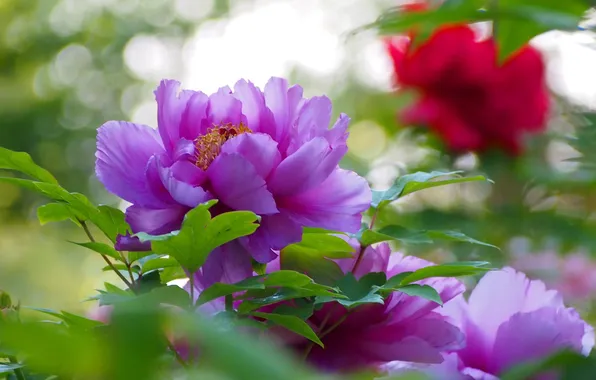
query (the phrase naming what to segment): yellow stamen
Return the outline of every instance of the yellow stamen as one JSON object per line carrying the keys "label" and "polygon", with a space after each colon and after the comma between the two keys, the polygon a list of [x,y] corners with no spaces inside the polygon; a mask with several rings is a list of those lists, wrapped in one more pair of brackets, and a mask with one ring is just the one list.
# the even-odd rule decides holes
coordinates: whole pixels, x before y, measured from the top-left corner
{"label": "yellow stamen", "polygon": [[207,170],[212,161],[220,154],[222,145],[231,138],[244,133],[252,133],[252,130],[242,123],[235,125],[228,123],[229,124],[215,125],[206,131],[208,132],[201,136],[199,136],[195,141],[196,160],[195,165],[203,170]]}

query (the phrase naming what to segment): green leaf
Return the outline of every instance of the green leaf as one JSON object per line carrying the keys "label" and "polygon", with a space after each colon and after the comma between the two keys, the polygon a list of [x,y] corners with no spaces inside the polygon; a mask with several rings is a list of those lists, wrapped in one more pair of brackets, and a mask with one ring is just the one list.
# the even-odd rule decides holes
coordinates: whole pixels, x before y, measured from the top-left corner
{"label": "green leaf", "polygon": [[170,282],[170,281],[187,278],[187,274],[185,272],[182,267],[178,266],[176,267],[170,267],[164,268],[164,270],[159,272],[160,279],[162,284],[166,284]]}
{"label": "green leaf", "polygon": [[462,171],[443,172],[435,171],[430,173],[422,172],[418,172],[401,176],[395,182],[388,190],[382,191],[373,191],[372,207],[377,208],[385,204],[393,201],[401,197],[424,189],[458,183],[480,181],[487,181],[492,182],[483,176],[465,177],[454,178],[440,181],[430,181],[439,177],[459,175]]}
{"label": "green leaf", "polygon": [[409,272],[403,272],[396,275],[387,280],[383,288],[388,289],[393,289],[398,287],[402,285],[402,281],[408,276],[414,272],[407,271]]}
{"label": "green leaf", "polygon": [[502,62],[534,37],[550,30],[576,30],[583,16],[592,4],[585,0],[571,0],[563,2],[556,0],[500,0],[492,11],[496,14],[492,15],[496,26],[496,37],[499,48],[499,57]]}
{"label": "green leaf", "polygon": [[178,267],[181,265],[175,259],[171,258],[154,258],[156,259],[151,259],[145,262],[142,267],[142,273],[146,273],[153,270],[172,267]]}
{"label": "green leaf", "polygon": [[328,259],[348,258],[352,257],[354,249],[346,242],[342,239],[338,237],[321,233],[304,233],[301,243],[292,244],[284,248],[280,253],[281,268],[308,274],[315,282],[327,285],[330,285],[343,276],[344,274],[340,267],[333,261]]}
{"label": "green leaf", "polygon": [[201,305],[217,298],[223,297],[238,292],[249,290],[265,289],[269,287],[288,287],[301,288],[313,283],[312,279],[305,275],[294,271],[286,270],[280,270],[268,274],[251,277],[234,284],[216,283],[205,289],[200,295],[197,304]]}
{"label": "green leaf", "polygon": [[462,242],[473,244],[480,245],[500,250],[497,246],[480,241],[472,238],[462,233],[457,231],[452,231],[436,230],[434,231],[426,231],[426,234],[429,238],[449,241]]}
{"label": "green leaf", "polygon": [[490,268],[486,268],[487,262],[478,262],[468,265],[455,263],[439,265],[434,265],[421,268],[415,271],[401,280],[400,284],[403,285],[407,284],[428,278],[437,277],[452,277],[469,276],[484,273],[491,270]]}
{"label": "green leaf", "polygon": [[325,252],[325,257],[332,258],[351,258],[354,251],[354,248],[345,240],[339,237],[323,233],[304,233],[301,242],[294,244],[294,248],[306,251],[312,251]]}
{"label": "green leaf", "polygon": [[40,167],[31,159],[30,155],[24,152],[16,152],[0,147],[0,169],[6,169],[18,171],[27,175],[39,181],[54,184],[58,184],[58,182],[50,172]]}
{"label": "green leaf", "polygon": [[125,215],[121,210],[105,205],[101,205],[97,207],[99,213],[93,213],[90,219],[95,224],[105,233],[107,237],[114,242],[118,235],[124,235],[131,229],[125,219]]}
{"label": "green leaf", "polygon": [[101,210],[95,206],[82,194],[69,192],[57,184],[32,181],[23,179],[0,177],[0,182],[9,183],[41,194],[55,201],[68,204],[74,212],[84,220],[89,220],[95,224],[112,242],[116,242],[117,231],[121,229],[121,224],[114,224],[114,209],[109,209],[105,205]]}
{"label": "green leaf", "polygon": [[245,300],[238,306],[238,312],[244,314],[267,305],[276,304],[284,301],[293,300],[298,301],[308,297],[325,297],[331,301],[341,298],[347,298],[339,293],[332,292],[329,288],[315,284],[311,284],[303,287],[293,288],[281,288],[277,289],[273,288],[249,290],[244,294],[236,298]]}
{"label": "green leaf", "polygon": [[435,302],[440,305],[443,305],[443,303],[438,292],[432,287],[428,285],[408,284],[410,285],[401,286],[395,290],[411,296],[416,296],[424,298],[429,300]]}
{"label": "green leaf", "polygon": [[273,314],[292,315],[297,317],[303,320],[306,320],[312,316],[314,311],[314,304],[311,302],[297,302],[303,300],[297,299],[295,303],[298,306],[292,306],[285,304],[279,305],[273,310]]}
{"label": "green leaf", "polygon": [[212,219],[208,209],[217,201],[209,201],[188,212],[183,223],[179,234],[162,241],[152,241],[152,248],[155,253],[168,254],[176,259],[183,267],[192,272],[198,270],[204,263],[208,255],[216,248],[228,242],[240,237],[252,234],[258,227],[256,221],[260,218],[252,212],[244,211],[234,211],[221,214]]}
{"label": "green leaf", "polygon": [[38,207],[37,212],[38,219],[41,225],[52,222],[59,222],[67,220],[70,220],[76,224],[76,225],[81,226],[80,220],[84,220],[85,218],[72,209],[72,207],[67,204],[63,203],[50,203],[45,205]]}
{"label": "green leaf", "polygon": [[71,243],[87,248],[96,252],[115,259],[115,260],[122,261],[122,256],[112,247],[104,243],[96,242],[89,242],[83,243],[71,242]]}
{"label": "green leaf", "polygon": [[385,241],[398,241],[407,244],[428,244],[433,243],[438,240],[443,241],[447,241],[467,243],[494,248],[500,250],[496,246],[474,239],[458,231],[432,230],[410,230],[401,226],[395,225],[391,225],[383,228],[378,231],[367,230],[363,232],[360,242],[364,245],[368,245]]}
{"label": "green leaf", "polygon": [[317,297],[315,303],[319,303],[335,301],[348,308],[353,308],[364,304],[375,303],[384,304],[383,297],[378,292],[380,288],[386,283],[386,273],[378,272],[369,273],[358,280],[354,276],[350,271],[337,281],[336,285],[347,299],[343,299],[334,297]]}
{"label": "green leaf", "polygon": [[25,366],[21,364],[0,364],[0,374],[7,373],[11,373],[16,369],[22,368]]}
{"label": "green leaf", "polygon": [[268,313],[256,312],[252,314],[256,317],[262,318],[274,323],[275,324],[283,327],[310,340],[323,348],[325,346],[323,344],[316,334],[308,324],[298,317],[291,315],[287,315]]}

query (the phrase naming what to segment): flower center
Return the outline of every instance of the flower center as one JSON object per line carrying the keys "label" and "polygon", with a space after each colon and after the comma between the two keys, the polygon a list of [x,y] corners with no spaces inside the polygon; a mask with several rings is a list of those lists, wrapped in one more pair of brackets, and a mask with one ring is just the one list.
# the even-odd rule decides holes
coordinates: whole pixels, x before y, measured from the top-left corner
{"label": "flower center", "polygon": [[216,125],[208,129],[206,133],[195,140],[195,165],[203,170],[207,170],[212,161],[220,154],[222,145],[231,138],[244,133],[252,133],[252,131],[243,123],[236,125],[229,123],[228,124]]}

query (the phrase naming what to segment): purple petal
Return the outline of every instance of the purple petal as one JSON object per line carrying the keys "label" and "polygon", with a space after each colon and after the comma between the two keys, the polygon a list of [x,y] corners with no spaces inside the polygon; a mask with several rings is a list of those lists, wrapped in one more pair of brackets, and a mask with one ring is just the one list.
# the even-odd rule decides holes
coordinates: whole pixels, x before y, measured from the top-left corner
{"label": "purple petal", "polygon": [[199,186],[203,184],[207,177],[206,172],[199,168],[191,162],[182,160],[184,161],[176,161],[170,168],[173,175],[177,180],[182,181],[191,185],[195,186]]}
{"label": "purple petal", "polygon": [[149,161],[146,168],[145,173],[147,185],[154,197],[160,200],[162,204],[168,206],[175,205],[176,201],[172,197],[172,196],[168,190],[165,186],[161,178],[160,172],[162,165],[161,161],[167,160],[167,157],[163,157],[166,155],[162,155],[158,156],[153,156]]}
{"label": "purple petal", "polygon": [[96,160],[96,174],[99,180],[103,183],[107,190],[129,202],[146,206],[159,206],[163,203],[153,195],[146,183],[145,170],[149,160],[154,155],[158,155],[164,152],[158,133],[153,129],[147,126],[124,122],[109,121],[98,129]]}
{"label": "purple petal", "polygon": [[350,122],[350,118],[345,114],[341,113],[338,119],[331,129],[325,131],[324,136],[332,147],[336,147],[343,144],[346,144],[348,136],[347,130]]}
{"label": "purple petal", "polygon": [[314,97],[306,101],[299,114],[296,126],[291,132],[291,142],[288,150],[288,154],[295,152],[300,146],[316,137],[323,136],[328,130],[332,109],[331,101],[326,96]]}
{"label": "purple petal", "polygon": [[267,189],[266,182],[260,177],[252,164],[244,159],[240,154],[221,154],[212,162],[207,171],[213,191],[217,198],[231,208],[237,210],[248,210],[261,215],[274,214],[278,212],[273,196]]}
{"label": "purple petal", "polygon": [[209,127],[207,119],[207,110],[209,101],[209,97],[205,94],[201,92],[184,90],[182,97],[188,98],[186,106],[182,115],[182,119],[180,125],[180,137],[188,140],[193,141],[200,135],[206,133],[206,129]]}
{"label": "purple petal", "polygon": [[239,80],[234,87],[234,96],[242,102],[242,112],[246,117],[248,127],[254,132],[265,133],[275,138],[276,128],[274,117],[270,109],[266,107],[263,93],[250,82],[243,80]]}
{"label": "purple petal", "polygon": [[[510,268],[503,268],[502,270],[489,272],[481,279],[471,294],[468,302],[469,306],[469,317],[483,332],[486,345],[490,346],[494,341],[497,330],[501,324],[505,322],[514,314],[518,312],[527,312],[536,310],[545,306],[564,307],[561,296],[555,291],[547,289],[542,281],[530,281],[525,275]],[[494,289],[500,289],[496,293]]]}
{"label": "purple petal", "polygon": [[192,208],[213,198],[211,194],[200,187],[195,187],[189,184],[175,178],[172,171],[168,168],[164,167],[160,165],[158,169],[160,178],[163,184],[173,199],[180,204]]}
{"label": "purple petal", "polygon": [[229,124],[238,125],[246,119],[242,114],[242,103],[232,95],[230,89],[227,87],[223,87],[209,97],[208,107],[207,111],[209,123],[208,127],[215,125],[220,125]]}
{"label": "purple petal", "polygon": [[271,110],[275,121],[276,127],[275,134],[270,134],[279,144],[280,152],[285,153],[289,143],[289,138],[290,130],[294,124],[296,118],[302,105],[302,95],[303,91],[300,86],[293,86],[288,89],[288,84],[285,79],[273,77],[269,80],[264,89],[264,95],[267,108]]}
{"label": "purple petal", "polygon": [[[353,273],[356,278],[359,278],[371,272],[386,272],[391,251],[389,246],[385,242],[375,247],[369,246],[365,248],[364,252],[362,252],[358,267]],[[335,260],[345,273],[352,272],[356,262],[360,254],[360,249],[358,249],[352,258],[340,259]]]}
{"label": "purple petal", "polygon": [[221,282],[231,284],[241,281],[251,276],[253,272],[250,254],[236,241],[233,241],[215,249],[210,253],[201,269],[194,274],[195,285],[203,289],[207,288],[216,282]]}
{"label": "purple petal", "polygon": [[126,209],[126,220],[134,233],[143,232],[155,235],[165,234],[180,229],[183,220],[185,215],[189,210],[187,207],[179,206],[163,209],[154,209],[144,208],[136,205],[132,205]]}
{"label": "purple petal", "polygon": [[278,150],[278,145],[269,135],[260,133],[256,134],[251,134],[245,133],[228,140],[221,148],[221,153],[238,153],[252,164],[261,178],[266,179],[274,168],[281,162],[281,156]]}
{"label": "purple petal", "polygon": [[195,147],[194,142],[186,139],[182,138],[177,141],[175,148],[172,155],[172,161],[187,160],[192,160],[195,154]]}
{"label": "purple petal", "polygon": [[278,251],[290,244],[299,242],[302,237],[302,228],[286,216],[282,214],[274,214],[276,215],[263,216],[259,227],[256,232],[242,240],[243,244],[255,260],[261,263],[267,263],[275,259],[278,255],[274,251]]}
{"label": "purple petal", "polygon": [[[398,292],[392,294],[386,303],[387,310],[394,310],[392,318],[395,322],[399,321],[403,322],[419,318],[432,311],[438,308],[437,304],[421,297],[414,297]],[[415,283],[422,285],[428,285],[434,288],[439,294],[443,302],[446,303],[465,291],[465,287],[461,282],[454,278],[429,278]],[[435,264],[428,261],[412,256],[405,256],[399,252],[391,255],[388,266],[388,277],[401,273],[415,270]]]}
{"label": "purple petal", "polygon": [[347,146],[342,146],[337,149],[331,148],[325,138],[321,137],[316,137],[300,147],[297,151],[283,160],[272,174],[269,184],[271,191],[277,196],[287,196],[301,193],[322,184],[337,167],[338,163],[345,154],[347,150]]}
{"label": "purple petal", "polygon": [[174,150],[178,141],[181,137],[180,130],[182,115],[192,94],[192,91],[184,91],[178,94],[180,87],[180,82],[172,80],[162,80],[159,86],[156,90],[155,95],[158,107],[158,129],[167,151],[170,152]]}
{"label": "purple petal", "polygon": [[[278,198],[278,207],[288,214],[297,222],[305,226],[316,227],[355,233],[361,228],[361,213],[369,208],[372,197],[367,181],[353,172],[337,169],[317,187],[298,195]],[[294,175],[299,178],[299,172]],[[314,156],[311,161],[315,160]]]}
{"label": "purple petal", "polygon": [[115,249],[119,251],[136,251],[134,252],[151,251],[151,244],[149,241],[145,242],[141,242],[138,238],[127,235],[118,235],[116,241],[115,245]]}
{"label": "purple petal", "polygon": [[566,348],[581,352],[582,346],[582,338],[584,334],[584,322],[576,315],[572,313],[568,309],[549,307],[545,307],[529,313],[517,313],[499,327],[493,349],[490,372],[499,374],[516,365],[528,361],[545,358],[558,351]]}

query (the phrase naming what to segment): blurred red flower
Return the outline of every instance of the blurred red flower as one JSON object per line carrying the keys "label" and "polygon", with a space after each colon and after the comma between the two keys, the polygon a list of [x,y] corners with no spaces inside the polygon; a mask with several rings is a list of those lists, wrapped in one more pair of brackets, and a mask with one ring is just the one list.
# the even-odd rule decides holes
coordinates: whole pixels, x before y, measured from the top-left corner
{"label": "blurred red flower", "polygon": [[496,42],[491,38],[479,41],[473,29],[466,25],[448,25],[437,29],[423,44],[413,45],[408,37],[393,37],[386,42],[393,62],[397,86],[403,89],[416,90],[420,95],[414,104],[399,115],[404,124],[427,126],[442,138],[451,150],[458,151],[481,151],[491,148],[499,148],[515,156],[523,151],[522,139],[525,134],[541,132],[545,129],[549,106],[549,96],[545,78],[545,66],[540,52],[527,44],[502,63],[498,63]]}

